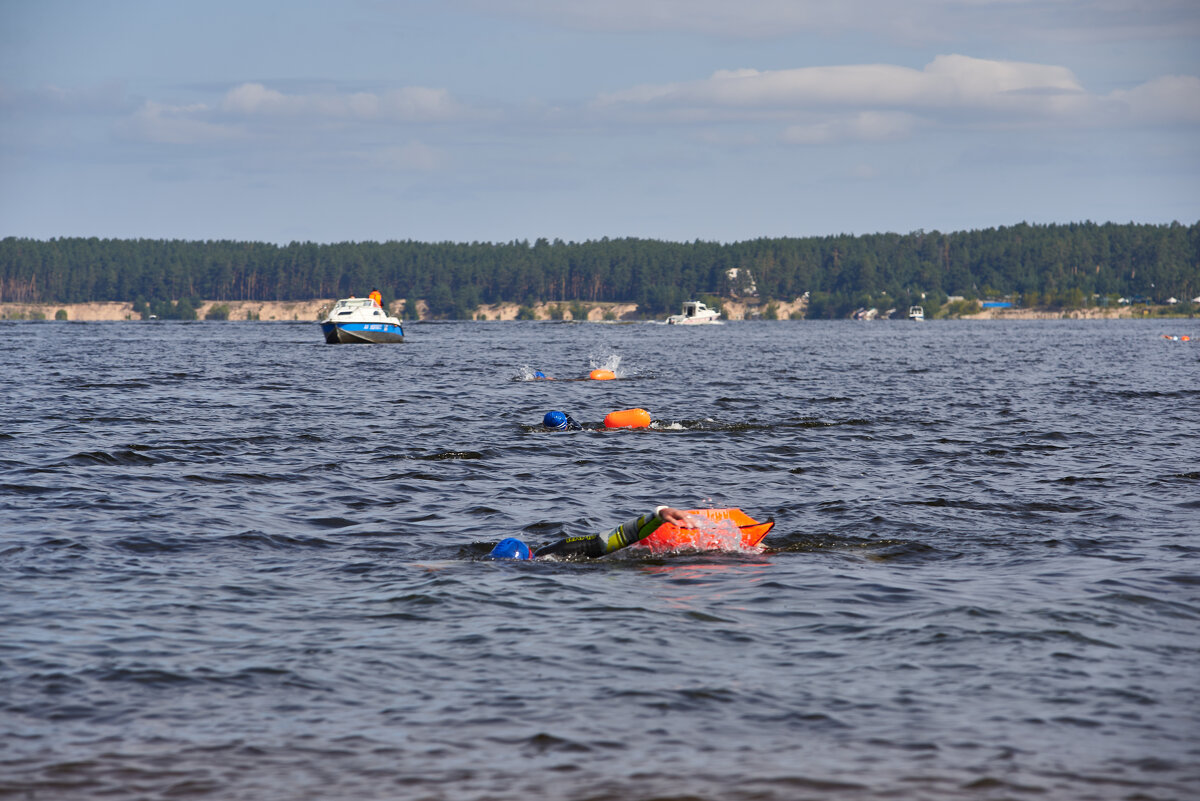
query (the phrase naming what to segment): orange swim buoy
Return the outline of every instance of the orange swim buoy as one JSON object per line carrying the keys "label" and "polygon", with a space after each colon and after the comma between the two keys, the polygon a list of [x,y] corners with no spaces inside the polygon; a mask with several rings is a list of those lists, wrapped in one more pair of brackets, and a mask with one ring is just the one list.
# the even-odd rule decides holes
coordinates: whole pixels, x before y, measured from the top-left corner
{"label": "orange swim buoy", "polygon": [[611,380],[616,378],[615,374],[613,371],[605,369],[594,369],[589,374],[589,379],[594,380]]}
{"label": "orange swim buoy", "polygon": [[651,419],[649,412],[640,408],[614,411],[606,415],[604,419],[605,428],[645,428],[650,425]]}
{"label": "orange swim buoy", "polygon": [[[630,548],[643,548],[655,553],[686,549],[703,550],[754,550],[774,525],[774,520],[761,523],[752,518],[739,508],[685,510],[692,515],[707,518],[707,524],[694,529],[685,529],[666,522],[644,540],[633,544]],[[717,525],[725,521],[730,521],[723,526]]]}

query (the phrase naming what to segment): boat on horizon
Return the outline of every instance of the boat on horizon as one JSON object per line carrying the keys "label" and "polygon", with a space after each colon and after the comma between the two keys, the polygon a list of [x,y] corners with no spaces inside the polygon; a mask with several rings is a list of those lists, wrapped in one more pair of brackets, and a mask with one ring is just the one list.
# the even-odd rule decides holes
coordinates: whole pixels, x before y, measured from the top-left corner
{"label": "boat on horizon", "polygon": [[400,319],[387,315],[372,298],[350,298],[338,300],[320,324],[327,344],[388,343],[404,342],[404,334]]}
{"label": "boat on horizon", "polygon": [[675,325],[690,325],[719,323],[720,313],[709,308],[701,301],[688,301],[683,304],[682,313],[668,317],[665,323]]}
{"label": "boat on horizon", "polygon": [[923,306],[915,305],[909,307],[908,314],[908,319],[911,321],[924,321],[924,315]]}

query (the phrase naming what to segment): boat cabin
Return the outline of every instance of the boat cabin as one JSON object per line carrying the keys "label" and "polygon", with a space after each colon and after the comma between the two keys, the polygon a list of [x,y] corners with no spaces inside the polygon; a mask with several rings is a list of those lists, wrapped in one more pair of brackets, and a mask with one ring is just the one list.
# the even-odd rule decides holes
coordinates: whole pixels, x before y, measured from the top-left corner
{"label": "boat cabin", "polygon": [[329,318],[353,315],[357,310],[358,312],[373,310],[373,316],[385,316],[383,311],[371,298],[351,298],[338,300],[329,315]]}

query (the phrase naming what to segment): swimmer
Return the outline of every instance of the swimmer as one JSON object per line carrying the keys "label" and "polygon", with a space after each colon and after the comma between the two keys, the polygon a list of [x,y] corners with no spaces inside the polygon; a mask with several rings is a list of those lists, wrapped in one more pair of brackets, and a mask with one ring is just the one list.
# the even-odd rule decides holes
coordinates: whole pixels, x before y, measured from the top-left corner
{"label": "swimmer", "polygon": [[569,537],[532,550],[527,544],[516,538],[505,538],[496,545],[488,555],[489,559],[511,559],[524,560],[547,556],[597,558],[614,552],[648,537],[666,522],[684,528],[697,528],[692,515],[678,509],[660,506],[654,512],[630,520],[603,534]]}
{"label": "swimmer", "polygon": [[560,411],[550,411],[545,414],[542,423],[543,428],[550,430],[557,430],[561,431],[572,430],[582,430],[583,426],[568,415]]}

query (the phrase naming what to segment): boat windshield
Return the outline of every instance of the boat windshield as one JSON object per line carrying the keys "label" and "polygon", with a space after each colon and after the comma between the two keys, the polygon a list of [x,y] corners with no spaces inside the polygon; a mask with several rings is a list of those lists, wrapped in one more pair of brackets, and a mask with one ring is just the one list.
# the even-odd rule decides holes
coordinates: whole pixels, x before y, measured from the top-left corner
{"label": "boat windshield", "polygon": [[335,306],[336,310],[348,310],[376,305],[370,298],[352,298],[339,300]]}

